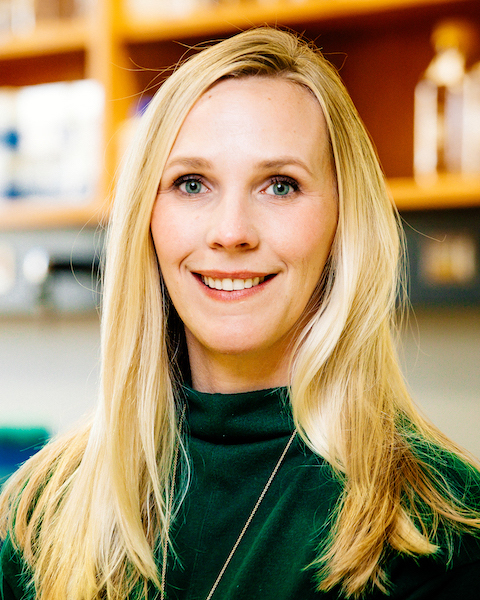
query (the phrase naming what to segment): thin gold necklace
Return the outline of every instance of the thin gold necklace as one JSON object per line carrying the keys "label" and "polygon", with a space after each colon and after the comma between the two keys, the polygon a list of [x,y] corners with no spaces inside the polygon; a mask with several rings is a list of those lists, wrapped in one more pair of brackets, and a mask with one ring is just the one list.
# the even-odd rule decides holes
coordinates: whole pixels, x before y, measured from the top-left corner
{"label": "thin gold necklace", "polygon": [[[294,430],[262,491],[245,524],[232,548],[209,593],[205,600],[211,600],[212,597],[230,562],[247,530],[277,473],[289,449],[293,442],[297,432]],[[178,459],[180,442],[180,437],[186,410],[186,403],[183,408],[180,420],[179,433],[174,456],[174,460],[172,476],[172,485],[169,496],[168,502],[167,525],[167,534],[164,541],[163,548],[161,591],[161,600],[165,600],[168,542],[169,544],[170,523],[174,492],[174,485],[178,463]]]}

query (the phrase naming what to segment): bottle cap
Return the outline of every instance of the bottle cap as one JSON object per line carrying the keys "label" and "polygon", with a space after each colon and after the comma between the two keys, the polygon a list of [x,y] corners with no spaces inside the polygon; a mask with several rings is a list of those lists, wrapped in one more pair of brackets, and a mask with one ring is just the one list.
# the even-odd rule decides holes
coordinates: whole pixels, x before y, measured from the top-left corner
{"label": "bottle cap", "polygon": [[431,38],[432,43],[437,51],[444,50],[451,48],[458,48],[460,52],[466,56],[470,55],[478,45],[478,35],[476,29],[469,21],[460,19],[447,19],[439,22],[433,30]]}

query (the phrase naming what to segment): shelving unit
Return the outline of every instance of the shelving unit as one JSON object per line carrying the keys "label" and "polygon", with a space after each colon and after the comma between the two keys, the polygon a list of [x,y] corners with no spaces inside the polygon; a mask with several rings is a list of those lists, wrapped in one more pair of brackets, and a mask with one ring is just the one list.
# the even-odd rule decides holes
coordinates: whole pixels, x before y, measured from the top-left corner
{"label": "shelving unit", "polygon": [[432,26],[443,17],[466,17],[480,28],[480,2],[474,0],[291,0],[263,3],[247,0],[204,8],[182,18],[141,18],[127,14],[121,0],[98,0],[88,18],[40,24],[31,35],[0,39],[0,85],[15,86],[93,76],[103,84],[106,97],[104,133],[104,176],[95,198],[84,206],[59,206],[58,202],[41,204],[18,201],[0,205],[0,229],[49,228],[88,224],[94,226],[108,213],[108,204],[121,156],[119,130],[141,94],[147,88],[155,90],[168,73],[168,67],[176,62],[192,47],[205,40],[222,38],[252,26],[267,24],[285,26],[304,33],[307,38],[314,39],[331,61],[337,66],[371,134],[388,178],[392,195],[400,210],[480,205],[480,177],[464,178],[452,176],[440,179],[430,186],[419,185],[412,177],[413,151],[413,88],[433,55],[429,39]]}
{"label": "shelving unit", "polygon": [[6,38],[0,44],[0,61],[4,62],[9,59],[18,59],[28,57],[33,58],[44,55],[56,55],[79,51],[87,51],[87,21],[81,18],[56,22],[54,21],[39,23],[31,33],[22,35],[13,35]]}
{"label": "shelving unit", "polygon": [[467,176],[441,175],[436,181],[429,183],[416,182],[413,178],[390,178],[388,182],[391,195],[400,211],[413,210],[424,210],[434,208],[461,208],[480,206],[480,176]]}
{"label": "shelving unit", "polygon": [[295,28],[300,25],[300,29],[313,23],[322,27],[342,29],[349,26],[349,22],[364,17],[374,19],[413,9],[417,11],[433,6],[437,7],[447,4],[461,3],[461,0],[337,0],[333,1],[319,0],[280,0],[270,3],[250,1],[245,2],[241,1],[237,4],[229,3],[199,10],[183,18],[137,18],[123,14],[122,29],[127,40],[131,42],[144,42],[173,39],[177,36],[208,36],[214,34],[221,34],[265,23],[274,24],[283,24]]}

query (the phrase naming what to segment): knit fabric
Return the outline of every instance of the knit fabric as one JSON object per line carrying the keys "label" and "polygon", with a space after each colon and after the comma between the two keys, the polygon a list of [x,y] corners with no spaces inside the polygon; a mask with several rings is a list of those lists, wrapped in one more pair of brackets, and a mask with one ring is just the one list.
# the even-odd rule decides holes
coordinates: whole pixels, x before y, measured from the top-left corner
{"label": "knit fabric", "polygon": [[[168,600],[205,600],[270,476],[294,429],[288,403],[288,392],[284,388],[229,395],[200,393],[185,387],[183,394],[187,409],[183,428],[191,469],[191,480],[187,495],[170,527],[176,556],[169,555],[166,588]],[[335,507],[342,491],[342,485],[326,461],[312,453],[297,436],[218,585],[212,600],[336,600],[343,598],[339,590],[318,593],[314,567],[308,567],[317,555],[319,546],[329,534]],[[457,539],[454,557],[449,563],[441,551],[437,557],[415,559],[392,554],[386,566],[391,582],[389,599],[394,600],[472,600],[480,598],[480,544],[476,538],[466,534]],[[7,539],[1,553],[0,596],[3,600],[32,600],[21,580],[22,562]],[[364,596],[365,600],[380,600],[388,598],[377,589]],[[153,586],[149,592],[152,599],[160,596]],[[159,573],[162,567],[159,557]]]}

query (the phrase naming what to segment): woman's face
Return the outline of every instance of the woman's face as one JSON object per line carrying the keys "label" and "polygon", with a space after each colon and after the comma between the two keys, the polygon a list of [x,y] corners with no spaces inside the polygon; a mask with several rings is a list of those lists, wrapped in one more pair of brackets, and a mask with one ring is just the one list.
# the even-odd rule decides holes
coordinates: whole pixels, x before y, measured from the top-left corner
{"label": "woman's face", "polygon": [[[337,199],[328,148],[326,125],[319,104],[311,94],[300,86],[281,78],[251,77],[221,81],[201,97],[187,116],[166,163],[151,221],[151,230],[161,271],[172,301],[184,324],[193,379],[228,365],[253,386],[285,385],[289,379],[286,370],[292,340],[297,332],[297,326],[322,273],[335,234],[337,219]],[[254,383],[263,374],[265,381]]]}

